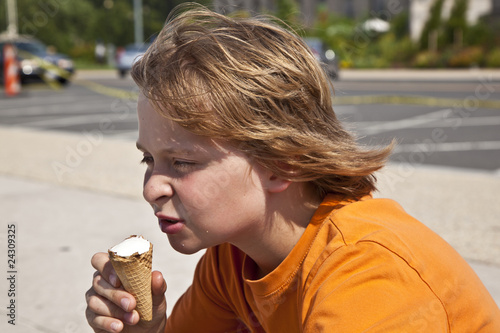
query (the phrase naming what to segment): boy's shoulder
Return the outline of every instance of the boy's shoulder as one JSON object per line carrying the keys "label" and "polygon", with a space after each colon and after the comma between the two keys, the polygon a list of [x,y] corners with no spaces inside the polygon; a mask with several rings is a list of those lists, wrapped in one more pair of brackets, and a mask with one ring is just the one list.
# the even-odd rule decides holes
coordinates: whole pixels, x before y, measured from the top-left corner
{"label": "boy's shoulder", "polygon": [[347,244],[354,244],[358,242],[371,240],[378,241],[393,242],[410,233],[428,233],[432,231],[419,221],[407,213],[402,206],[392,199],[378,198],[374,198],[371,196],[367,196],[357,201],[347,203],[338,209],[334,209],[324,222],[332,224],[342,235],[343,241]]}
{"label": "boy's shoulder", "polygon": [[[456,251],[438,235],[422,223],[407,213],[398,203],[391,199],[381,199],[368,196],[356,201],[346,203],[335,209],[334,199],[325,198],[324,205],[330,206],[330,212],[322,216],[322,221],[312,219],[314,234],[309,240],[309,247],[308,259],[317,265],[321,262],[343,262],[353,255],[371,259],[376,252],[380,256],[388,256],[400,261],[401,265],[418,271],[424,269],[426,265],[441,265],[444,257],[462,260]],[[429,260],[432,256],[437,260]]]}
{"label": "boy's shoulder", "polygon": [[333,229],[333,232],[327,231],[331,234],[333,238],[340,238],[342,243],[346,245],[353,245],[360,241],[375,240],[385,234],[386,238],[392,235],[397,238],[402,234],[406,233],[410,229],[416,230],[421,229],[427,231],[425,226],[420,222],[411,216],[395,201],[391,199],[372,198],[371,194],[355,201],[339,201],[334,195],[328,195],[318,209],[310,224],[321,233],[321,229]]}
{"label": "boy's shoulder", "polygon": [[323,269],[330,270],[358,258],[360,264],[377,265],[392,262],[387,268],[394,271],[415,271],[421,279],[430,285],[439,285],[441,280],[449,275],[462,276],[466,279],[472,275],[471,269],[455,249],[436,233],[406,212],[398,203],[390,199],[376,199],[369,197],[351,203],[332,211],[318,228],[315,239],[311,243],[310,260],[318,270]]}

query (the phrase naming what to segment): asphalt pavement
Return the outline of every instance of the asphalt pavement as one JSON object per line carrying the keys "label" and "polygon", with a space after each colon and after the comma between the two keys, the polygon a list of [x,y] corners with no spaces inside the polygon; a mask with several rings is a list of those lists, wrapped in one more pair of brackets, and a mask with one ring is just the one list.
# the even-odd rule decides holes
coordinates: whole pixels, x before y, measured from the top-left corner
{"label": "asphalt pavement", "polygon": [[[84,316],[85,304],[84,293],[90,286],[93,270],[90,264],[91,256],[96,252],[106,250],[131,234],[142,234],[154,244],[153,268],[163,272],[168,283],[167,297],[169,309],[190,283],[196,263],[201,253],[189,256],[178,254],[169,247],[168,242],[156,225],[155,218],[141,196],[143,167],[139,163],[141,156],[132,140],[102,136],[100,132],[72,133],[0,126],[0,209],[2,213],[0,235],[2,246],[0,253],[3,263],[4,277],[0,278],[0,332],[90,332]],[[497,192],[500,185],[500,174],[496,172],[426,166],[415,164],[391,164],[378,174],[380,190],[375,196],[394,198],[409,212],[443,237],[471,264],[499,305],[500,298],[500,208]],[[384,73],[354,71],[345,75],[360,78]],[[389,73],[395,79],[410,76],[411,72],[400,71],[399,74]],[[466,77],[472,75],[465,72],[447,72],[446,75]],[[436,79],[447,76],[436,71]],[[8,324],[13,319],[16,325]]]}

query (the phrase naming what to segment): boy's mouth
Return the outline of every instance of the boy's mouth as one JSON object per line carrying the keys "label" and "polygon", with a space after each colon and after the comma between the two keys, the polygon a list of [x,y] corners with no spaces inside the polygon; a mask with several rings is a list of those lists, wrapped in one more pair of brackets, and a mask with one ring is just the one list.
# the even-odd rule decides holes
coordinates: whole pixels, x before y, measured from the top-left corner
{"label": "boy's mouth", "polygon": [[161,230],[165,233],[171,235],[175,234],[179,232],[183,229],[184,225],[183,221],[181,220],[161,219],[159,219],[159,225]]}
{"label": "boy's mouth", "polygon": [[173,234],[177,233],[183,228],[184,224],[182,219],[174,218],[175,217],[166,216],[158,212],[154,214],[157,216],[159,225],[162,232],[169,234]]}
{"label": "boy's mouth", "polygon": [[155,212],[155,216],[160,220],[171,223],[174,223],[182,221],[182,219],[171,216],[165,215],[158,211],[159,212]]}

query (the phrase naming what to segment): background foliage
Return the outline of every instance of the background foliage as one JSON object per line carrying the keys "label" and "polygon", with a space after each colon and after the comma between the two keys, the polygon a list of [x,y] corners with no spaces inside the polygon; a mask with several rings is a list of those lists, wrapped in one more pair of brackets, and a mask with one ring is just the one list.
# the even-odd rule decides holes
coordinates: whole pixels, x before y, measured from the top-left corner
{"label": "background foliage", "polygon": [[[46,44],[54,46],[58,52],[66,53],[76,58],[82,58],[93,59],[95,46],[98,41],[106,44],[111,43],[117,47],[126,45],[134,42],[134,31],[133,0],[17,0],[18,18],[18,29],[20,34],[32,35]],[[160,31],[169,12],[177,5],[185,1],[179,0],[143,0],[143,9],[144,39],[152,36]],[[7,29],[6,7],[3,0],[0,6],[0,32]],[[205,3],[206,1],[201,0],[200,3]]]}
{"label": "background foliage", "polygon": [[473,0],[455,0],[449,18],[443,19],[441,14],[444,0],[435,0],[431,8],[429,18],[424,27],[420,40],[413,42],[410,38],[408,13],[404,12],[390,18],[390,31],[383,33],[378,33],[363,30],[362,23],[373,16],[368,15],[360,20],[349,19],[344,17],[339,17],[320,8],[316,25],[306,33],[320,37],[338,54],[343,67],[366,68],[411,67],[424,68],[473,67],[499,67],[500,61],[500,20],[486,16],[482,18],[474,25],[469,25],[466,20],[467,7],[473,5]]}
{"label": "background foliage", "polygon": [[[472,5],[472,0],[456,0],[448,19],[442,19],[441,14],[444,0],[435,0],[419,41],[413,42],[409,36],[408,12],[404,12],[396,16],[390,18],[391,30],[385,33],[379,33],[364,31],[361,25],[370,15],[358,20],[338,16],[328,11],[324,4],[319,6],[316,21],[312,27],[306,28],[300,24],[300,7],[295,0],[276,0],[275,5],[276,10],[273,14],[285,21],[302,35],[309,35],[319,37],[331,48],[335,51],[341,60],[341,66],[360,68],[415,67],[423,68],[436,67],[500,67],[500,21],[485,17],[473,26],[468,25],[465,17],[468,5]],[[59,52],[70,54],[73,58],[93,62],[96,42],[110,43],[117,47],[134,42],[133,0],[17,0],[18,8],[19,32],[33,35],[48,45],[54,45]],[[144,39],[153,36],[161,29],[168,14],[175,6],[185,1],[179,0],[143,0]],[[0,6],[0,31],[7,29],[6,9],[2,2]],[[201,4],[210,5],[211,0],[198,0]],[[239,15],[251,15],[248,13],[238,12]]]}

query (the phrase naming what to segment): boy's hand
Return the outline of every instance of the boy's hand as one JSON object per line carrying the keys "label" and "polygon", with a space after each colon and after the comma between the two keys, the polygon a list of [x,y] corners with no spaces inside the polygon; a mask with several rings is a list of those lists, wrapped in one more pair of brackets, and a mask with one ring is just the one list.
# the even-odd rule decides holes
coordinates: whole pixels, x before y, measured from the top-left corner
{"label": "boy's hand", "polygon": [[161,273],[157,271],[152,272],[153,317],[152,321],[146,328],[139,323],[139,313],[135,310],[136,304],[135,298],[124,290],[112,266],[107,253],[98,253],[93,256],[91,261],[92,265],[96,270],[94,274],[92,287],[87,291],[86,296],[87,307],[86,312],[86,317],[89,324],[96,332],[132,332],[136,333],[149,332],[163,332],[166,321],[166,302],[165,298],[166,284],[164,279]]}

